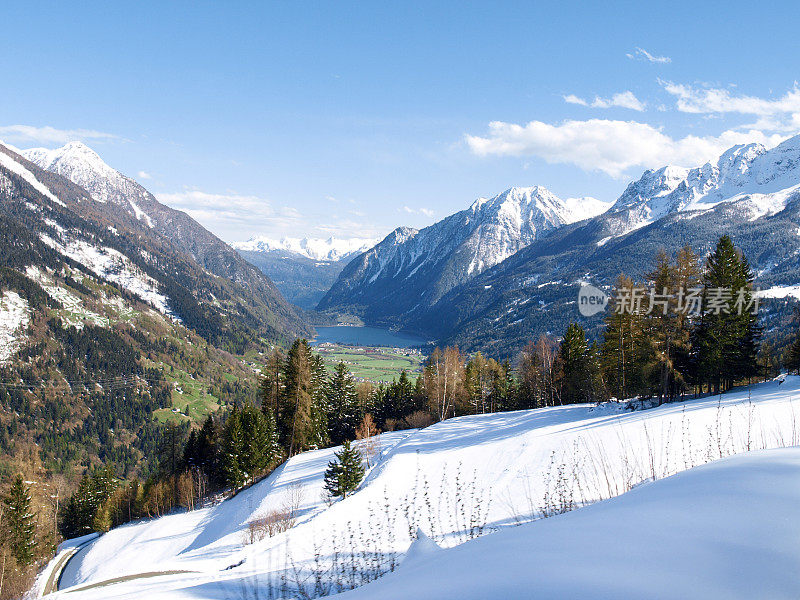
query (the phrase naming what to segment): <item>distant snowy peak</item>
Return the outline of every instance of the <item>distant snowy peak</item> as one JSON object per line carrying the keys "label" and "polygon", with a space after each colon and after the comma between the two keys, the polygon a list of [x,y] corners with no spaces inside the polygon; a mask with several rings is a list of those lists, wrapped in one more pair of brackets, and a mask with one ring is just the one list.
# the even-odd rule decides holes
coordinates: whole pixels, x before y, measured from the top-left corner
{"label": "distant snowy peak", "polygon": [[723,202],[741,202],[743,208],[754,218],[781,211],[800,184],[800,136],[795,136],[769,150],[760,144],[737,145],[722,153],[716,161],[691,169],[672,166],[646,171],[641,178],[630,185],[611,208],[610,213],[624,216],[625,227],[628,231],[646,225],[672,213],[712,209]]}
{"label": "distant snowy peak", "polygon": [[233,247],[241,251],[262,252],[285,252],[313,260],[335,262],[363,252],[374,246],[378,240],[370,238],[294,238],[286,237],[277,239],[260,236],[244,242],[232,243]]}

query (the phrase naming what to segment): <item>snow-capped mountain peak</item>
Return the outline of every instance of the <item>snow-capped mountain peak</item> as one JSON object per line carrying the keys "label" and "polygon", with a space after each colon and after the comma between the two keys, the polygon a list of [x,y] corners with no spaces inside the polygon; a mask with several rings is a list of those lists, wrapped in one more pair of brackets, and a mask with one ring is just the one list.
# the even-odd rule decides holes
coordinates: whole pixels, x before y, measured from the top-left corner
{"label": "snow-capped mountain peak", "polygon": [[568,224],[596,216],[604,212],[610,207],[611,203],[603,202],[591,197],[570,198],[564,199],[559,198],[543,186],[534,186],[530,187],[513,187],[490,199],[480,197],[471,205],[470,209],[475,215],[479,214],[486,218],[496,218],[502,214],[510,215],[518,214],[523,220],[533,218],[533,213],[539,213],[552,223]]}
{"label": "snow-capped mountain peak", "polygon": [[106,164],[95,151],[79,141],[74,141],[56,149],[36,148],[22,151],[23,156],[41,168],[65,177],[88,191],[94,200],[101,203],[112,203],[122,207],[130,214],[150,227],[154,227],[154,222],[147,209],[154,206],[155,200],[143,187]]}
{"label": "snow-capped mountain peak", "polygon": [[233,247],[241,251],[260,252],[284,252],[313,260],[324,261],[339,261],[365,251],[373,246],[378,240],[370,238],[297,238],[285,237],[278,239],[261,236],[257,236],[245,242],[232,243]]}
{"label": "snow-capped mountain peak", "polygon": [[800,136],[796,136],[769,150],[761,144],[736,145],[722,153],[717,160],[692,169],[671,166],[646,171],[640,179],[631,183],[609,211],[621,217],[620,234],[641,227],[672,213],[709,210],[724,202],[741,203],[741,209],[748,211],[752,218],[775,213],[785,208],[787,199],[797,190],[800,178]]}
{"label": "snow-capped mountain peak", "polygon": [[398,228],[377,245],[347,267],[319,306],[328,307],[351,301],[356,295],[359,302],[373,293],[388,297],[393,310],[413,310],[435,301],[450,290],[511,256],[549,231],[603,212],[608,206],[592,198],[562,200],[542,186],[512,187],[491,198],[479,197],[467,208],[423,229]]}
{"label": "snow-capped mountain peak", "polygon": [[42,169],[62,175],[91,192],[93,198],[99,202],[108,202],[112,194],[111,185],[99,186],[97,181],[103,179],[118,183],[126,178],[106,164],[97,153],[80,141],[72,141],[58,149],[35,148],[22,151],[22,155]]}

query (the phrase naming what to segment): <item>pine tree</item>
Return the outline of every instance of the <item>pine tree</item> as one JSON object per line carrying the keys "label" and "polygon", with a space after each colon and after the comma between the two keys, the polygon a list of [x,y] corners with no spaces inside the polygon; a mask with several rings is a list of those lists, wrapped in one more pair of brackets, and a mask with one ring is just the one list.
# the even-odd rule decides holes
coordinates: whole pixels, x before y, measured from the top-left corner
{"label": "pine tree", "polygon": [[33,562],[35,549],[37,545],[36,536],[36,518],[32,511],[30,490],[25,484],[21,475],[17,475],[7,493],[3,498],[4,514],[3,533],[7,540],[9,550],[19,565],[28,566]]}
{"label": "pine tree", "polygon": [[583,328],[575,323],[571,323],[568,327],[559,348],[559,359],[562,366],[561,397],[565,404],[594,401],[598,399],[599,364],[597,358],[597,348],[593,345],[589,347]]}
{"label": "pine tree", "polygon": [[214,485],[221,485],[223,477],[220,468],[219,445],[219,429],[213,416],[209,415],[206,419],[197,437],[195,448],[195,461],[198,467],[203,471],[210,482]]}
{"label": "pine tree", "polygon": [[285,368],[285,357],[283,352],[278,346],[274,346],[268,356],[264,369],[264,375],[261,386],[261,407],[265,414],[271,414],[273,421],[277,423],[279,416],[280,400],[284,385],[284,381],[283,372]]}
{"label": "pine tree", "polygon": [[[737,250],[729,236],[724,235],[719,240],[714,252],[710,254],[706,262],[703,285],[704,312],[693,332],[693,364],[695,376],[700,384],[706,383],[715,394],[731,388],[735,381],[755,375],[758,371],[757,354],[760,331],[756,316],[749,308],[752,301],[752,283],[754,278],[747,259]],[[744,296],[737,296],[741,290]]]}
{"label": "pine tree", "polygon": [[788,372],[800,373],[800,331],[796,332],[793,340],[786,352],[784,364]]}
{"label": "pine tree", "polygon": [[119,482],[110,466],[85,474],[80,483],[78,488],[65,504],[60,525],[61,534],[66,538],[72,538],[82,536],[95,531],[103,531],[110,527],[110,513],[102,511],[103,507],[116,490]]}
{"label": "pine tree", "polygon": [[163,437],[160,449],[160,460],[162,473],[170,479],[173,495],[174,504],[178,504],[177,487],[177,478],[180,471],[182,454],[181,453],[183,435],[180,426],[174,423],[166,423],[164,430]]}
{"label": "pine tree", "polygon": [[278,452],[277,437],[271,415],[264,413],[251,404],[245,404],[240,411],[239,416],[243,438],[238,462],[247,479],[252,482],[277,460]]}
{"label": "pine tree", "polygon": [[[604,381],[610,393],[619,399],[625,399],[644,394],[648,391],[646,372],[646,365],[652,358],[652,349],[646,337],[644,319],[642,313],[634,307],[623,309],[609,305],[609,312],[605,320],[605,327],[600,355]],[[632,294],[637,287],[633,280],[621,274],[616,283],[617,294],[625,293]]]}
{"label": "pine tree", "polygon": [[198,467],[198,458],[197,454],[198,444],[198,437],[197,432],[193,429],[190,433],[189,437],[184,447],[182,462],[182,466],[186,468]]}
{"label": "pine tree", "polygon": [[221,457],[221,465],[227,485],[235,489],[241,488],[247,482],[247,474],[243,459],[245,442],[242,421],[238,407],[234,406],[226,420],[223,433]]}
{"label": "pine tree", "polygon": [[361,420],[362,416],[358,402],[355,382],[352,375],[344,363],[340,362],[327,382],[325,388],[325,394],[327,402],[328,416],[328,428],[330,443],[334,445],[341,445],[344,441],[354,439],[355,431]]}
{"label": "pine tree", "polygon": [[312,353],[311,362],[311,437],[309,448],[322,448],[330,445],[328,434],[328,417],[330,410],[325,392],[327,377],[324,361],[320,355]]}
{"label": "pine tree", "polygon": [[336,460],[330,462],[324,476],[325,488],[330,496],[346,498],[347,494],[356,489],[362,480],[365,474],[362,457],[358,449],[351,447],[350,441],[346,441],[340,451],[335,454]]}
{"label": "pine tree", "polygon": [[692,380],[692,349],[691,344],[692,338],[693,318],[685,305],[685,300],[692,291],[701,288],[701,274],[699,264],[699,259],[690,246],[687,245],[677,253],[675,268],[675,281],[676,293],[683,294],[683,304],[679,306],[675,301],[676,319],[672,349],[672,359],[676,375],[670,397],[681,394],[687,390]]}
{"label": "pine tree", "polygon": [[313,418],[314,406],[312,378],[312,354],[307,341],[303,339],[297,339],[293,344],[287,356],[284,372],[284,385],[281,397],[278,425],[279,437],[282,446],[287,449],[290,456],[314,446],[314,425]]}
{"label": "pine tree", "polygon": [[376,417],[379,425],[385,426],[388,421],[392,421],[395,425],[409,415],[420,408],[415,401],[415,386],[408,377],[407,371],[403,368],[398,379],[391,382],[383,391],[382,400],[376,411]]}
{"label": "pine tree", "polygon": [[92,527],[93,531],[103,532],[109,530],[111,526],[111,507],[107,505],[108,500],[112,497],[118,486],[119,482],[116,476],[110,466],[106,466],[105,468],[95,471],[91,479],[92,495]]}

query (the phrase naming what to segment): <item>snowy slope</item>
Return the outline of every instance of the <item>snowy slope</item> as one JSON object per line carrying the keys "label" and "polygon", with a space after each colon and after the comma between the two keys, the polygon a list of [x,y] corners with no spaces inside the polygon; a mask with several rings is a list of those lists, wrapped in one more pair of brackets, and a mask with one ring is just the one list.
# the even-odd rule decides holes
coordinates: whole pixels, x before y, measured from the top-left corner
{"label": "snowy slope", "polygon": [[7,154],[0,152],[0,165],[19,176],[32,186],[40,193],[46,197],[51,201],[61,206],[65,206],[63,202],[58,198],[40,181],[36,177],[31,171]]}
{"label": "snowy slope", "polygon": [[244,242],[239,242],[231,244],[235,249],[243,251],[268,253],[273,252],[286,253],[318,261],[338,261],[343,260],[365,251],[375,245],[379,241],[371,238],[296,238],[286,237],[276,239],[260,236]]}
{"label": "snowy slope", "polygon": [[342,599],[374,599],[387,600],[424,599],[482,600],[488,598],[558,598],[629,599],[652,598],[698,599],[719,598],[796,598],[800,580],[796,566],[800,561],[800,520],[795,509],[800,498],[800,448],[756,452],[721,460],[635,489],[620,497],[587,508],[482,538],[450,550],[429,549],[425,554],[377,582],[343,595]]}
{"label": "snowy slope", "polygon": [[[122,527],[103,536],[69,564],[64,581],[74,587],[68,598],[109,598],[112,587],[81,588],[121,577],[169,571],[173,574],[112,584],[114,598],[210,598],[241,597],[241,591],[257,584],[267,598],[268,586],[288,585],[296,590],[318,579],[333,590],[359,585],[399,565],[419,528],[443,547],[456,546],[481,533],[490,535],[484,541],[467,543],[459,553],[483,543],[492,549],[544,528],[542,540],[554,540],[560,534],[547,532],[559,522],[587,523],[586,541],[602,534],[605,518],[620,520],[619,505],[631,514],[664,492],[664,499],[681,495],[669,482],[645,486],[620,502],[590,508],[518,529],[513,526],[626,492],[644,481],[662,478],[734,453],[800,444],[800,430],[793,400],[800,392],[800,378],[790,377],[726,395],[631,412],[619,404],[585,405],[456,418],[422,430],[384,435],[382,458],[355,494],[327,508],[319,499],[322,475],[332,449],[296,456],[264,482],[215,507]],[[247,521],[282,502],[293,481],[301,481],[304,488],[301,522],[290,531],[251,545],[243,545]],[[788,551],[762,520],[736,524],[728,544],[740,543],[742,530],[753,547],[776,556]],[[751,488],[744,483],[740,489],[720,490],[720,503],[704,511],[725,515],[721,507],[752,512],[758,497],[747,495]],[[595,549],[585,546],[574,585],[615,578],[607,562],[592,570]],[[710,561],[721,546],[691,538],[683,543],[677,533],[677,544],[686,543],[691,561]],[[354,579],[326,580],[338,561],[346,562],[353,553]],[[660,553],[658,529],[649,537],[644,535],[636,552]],[[618,548],[603,561],[624,560],[631,555]],[[705,490],[699,480],[687,477],[687,489]],[[508,581],[519,581],[520,570],[509,568]],[[369,587],[364,588],[365,597],[387,597]],[[784,506],[764,496],[767,508]],[[787,525],[786,536],[795,535],[796,523]],[[563,539],[553,552],[567,552]],[[693,525],[684,519],[682,532],[691,531]],[[716,531],[712,522],[698,534]],[[534,551],[546,555],[549,547],[540,545]],[[793,507],[799,498],[791,494],[787,500]],[[443,557],[443,573],[452,564]],[[720,579],[713,571],[707,579]]]}
{"label": "snowy slope", "polygon": [[159,292],[158,282],[147,274],[122,253],[112,248],[73,238],[57,231],[58,239],[41,232],[40,237],[45,244],[82,265],[92,272],[105,280],[113,282],[153,306],[162,313],[178,321],[182,320],[170,307],[168,297]]}
{"label": "snowy slope", "polygon": [[567,223],[572,223],[589,219],[604,213],[612,206],[613,202],[605,202],[595,198],[589,197],[580,197],[578,198],[567,198],[562,201],[568,212]]}

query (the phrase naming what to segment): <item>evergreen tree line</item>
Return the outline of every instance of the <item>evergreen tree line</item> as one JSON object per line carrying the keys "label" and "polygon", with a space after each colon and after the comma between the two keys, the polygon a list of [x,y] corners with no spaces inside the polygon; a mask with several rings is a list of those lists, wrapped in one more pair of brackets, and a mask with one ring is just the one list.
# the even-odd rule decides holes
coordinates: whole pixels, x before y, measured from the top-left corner
{"label": "evergreen tree line", "polygon": [[[757,303],[753,291],[753,273],[747,260],[728,237],[723,235],[701,268],[699,259],[688,246],[679,251],[674,261],[663,251],[658,253],[646,281],[639,285],[622,274],[617,281],[617,302],[624,302],[630,310],[620,310],[618,303],[610,307],[605,318],[605,325],[599,340],[589,344],[582,328],[576,324],[571,324],[559,346],[555,361],[558,382],[554,394],[563,402],[599,401],[612,397],[620,399],[656,397],[661,401],[669,401],[690,393],[720,393],[731,389],[737,382],[748,381],[760,375],[767,377],[775,374],[774,350],[766,345],[760,346],[761,331],[756,313]],[[637,300],[629,290],[646,289],[652,296]]]}

